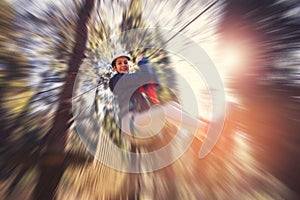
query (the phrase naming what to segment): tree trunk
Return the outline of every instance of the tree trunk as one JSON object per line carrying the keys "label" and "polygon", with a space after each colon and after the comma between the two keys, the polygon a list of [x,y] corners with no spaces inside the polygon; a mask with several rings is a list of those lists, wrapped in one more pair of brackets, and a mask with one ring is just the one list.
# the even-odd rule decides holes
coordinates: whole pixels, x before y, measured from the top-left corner
{"label": "tree trunk", "polygon": [[53,126],[47,134],[46,146],[47,146],[46,154],[41,161],[39,179],[35,188],[34,199],[55,199],[55,192],[66,167],[64,161],[65,157],[63,152],[66,144],[67,131],[72,117],[71,108],[73,87],[77,73],[84,57],[87,39],[87,24],[94,6],[94,0],[86,0],[84,5],[80,11],[76,31],[77,29],[76,40],[71,58],[69,62],[69,67],[64,86],[59,99],[59,106],[55,117]]}

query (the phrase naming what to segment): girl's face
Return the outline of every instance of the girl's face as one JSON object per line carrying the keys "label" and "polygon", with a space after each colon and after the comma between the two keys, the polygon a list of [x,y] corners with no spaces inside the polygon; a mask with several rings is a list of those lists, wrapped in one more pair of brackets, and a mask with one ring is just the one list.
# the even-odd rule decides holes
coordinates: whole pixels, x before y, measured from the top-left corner
{"label": "girl's face", "polygon": [[129,62],[128,58],[124,57],[120,57],[116,59],[114,69],[119,73],[129,73]]}

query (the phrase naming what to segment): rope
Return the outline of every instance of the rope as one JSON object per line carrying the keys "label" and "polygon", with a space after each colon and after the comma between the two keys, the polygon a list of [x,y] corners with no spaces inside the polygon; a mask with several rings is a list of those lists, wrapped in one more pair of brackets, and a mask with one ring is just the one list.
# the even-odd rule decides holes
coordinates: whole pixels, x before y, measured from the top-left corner
{"label": "rope", "polygon": [[[98,18],[99,16],[104,32],[107,39],[108,37],[108,35],[105,29],[104,23],[101,16],[99,12],[99,9],[98,9],[97,10]],[[98,8],[101,6],[100,5],[100,0],[98,0],[99,4],[98,2],[99,6]]]}
{"label": "rope", "polygon": [[213,2],[200,13],[188,23],[184,26],[175,34],[169,39],[166,41],[164,45],[171,41],[173,39],[181,32],[185,29],[196,20],[202,15],[206,12],[219,1],[217,0]]}

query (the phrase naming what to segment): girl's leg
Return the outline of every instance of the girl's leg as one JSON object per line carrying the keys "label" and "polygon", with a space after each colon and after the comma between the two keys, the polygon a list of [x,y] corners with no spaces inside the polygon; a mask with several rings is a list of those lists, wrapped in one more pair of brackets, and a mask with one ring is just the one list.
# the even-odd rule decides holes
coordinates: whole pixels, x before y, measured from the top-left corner
{"label": "girl's leg", "polygon": [[200,130],[204,131],[207,127],[207,123],[199,120],[191,116],[186,112],[184,112],[179,104],[175,102],[166,103],[168,104],[153,107],[148,111],[142,113],[128,114],[122,118],[122,128],[126,133],[131,135],[130,124],[132,124],[136,130],[137,129],[139,133],[139,137],[149,137],[160,132],[160,131],[164,126],[167,121],[178,127],[181,127],[187,130],[193,134]]}
{"label": "girl's leg", "polygon": [[140,113],[129,113],[122,118],[122,128],[123,132],[132,136],[133,136],[134,133],[132,133],[133,128],[138,131],[139,136],[138,134],[136,137],[145,138],[150,137],[156,134],[160,133],[161,129],[165,126],[166,122],[165,115],[163,108],[159,106],[154,106],[148,111],[147,111]]}
{"label": "girl's leg", "polygon": [[171,123],[178,127],[178,128],[181,127],[187,130],[192,133],[195,133],[200,130],[205,131],[208,125],[207,123],[200,120],[192,116],[188,113],[183,110],[181,105],[175,102],[171,102],[163,106],[166,115],[166,119]]}

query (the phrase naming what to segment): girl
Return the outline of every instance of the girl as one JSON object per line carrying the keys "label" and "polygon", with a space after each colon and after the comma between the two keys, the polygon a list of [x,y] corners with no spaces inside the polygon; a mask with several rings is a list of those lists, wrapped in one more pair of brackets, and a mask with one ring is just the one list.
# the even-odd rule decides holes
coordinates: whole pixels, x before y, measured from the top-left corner
{"label": "girl", "polygon": [[156,74],[145,57],[141,55],[137,57],[136,62],[141,69],[135,73],[129,73],[129,67],[130,57],[124,53],[115,57],[112,62],[112,67],[117,73],[110,81],[109,85],[112,92],[116,95],[120,109],[120,115],[122,131],[130,137],[137,137],[145,139],[159,133],[162,128],[164,127],[166,122],[171,123],[177,127],[181,127],[186,129],[192,134],[199,132],[205,132],[207,128],[207,124],[192,117],[182,110],[180,105],[173,101],[171,101],[162,105],[157,97],[155,88],[158,83]]}

